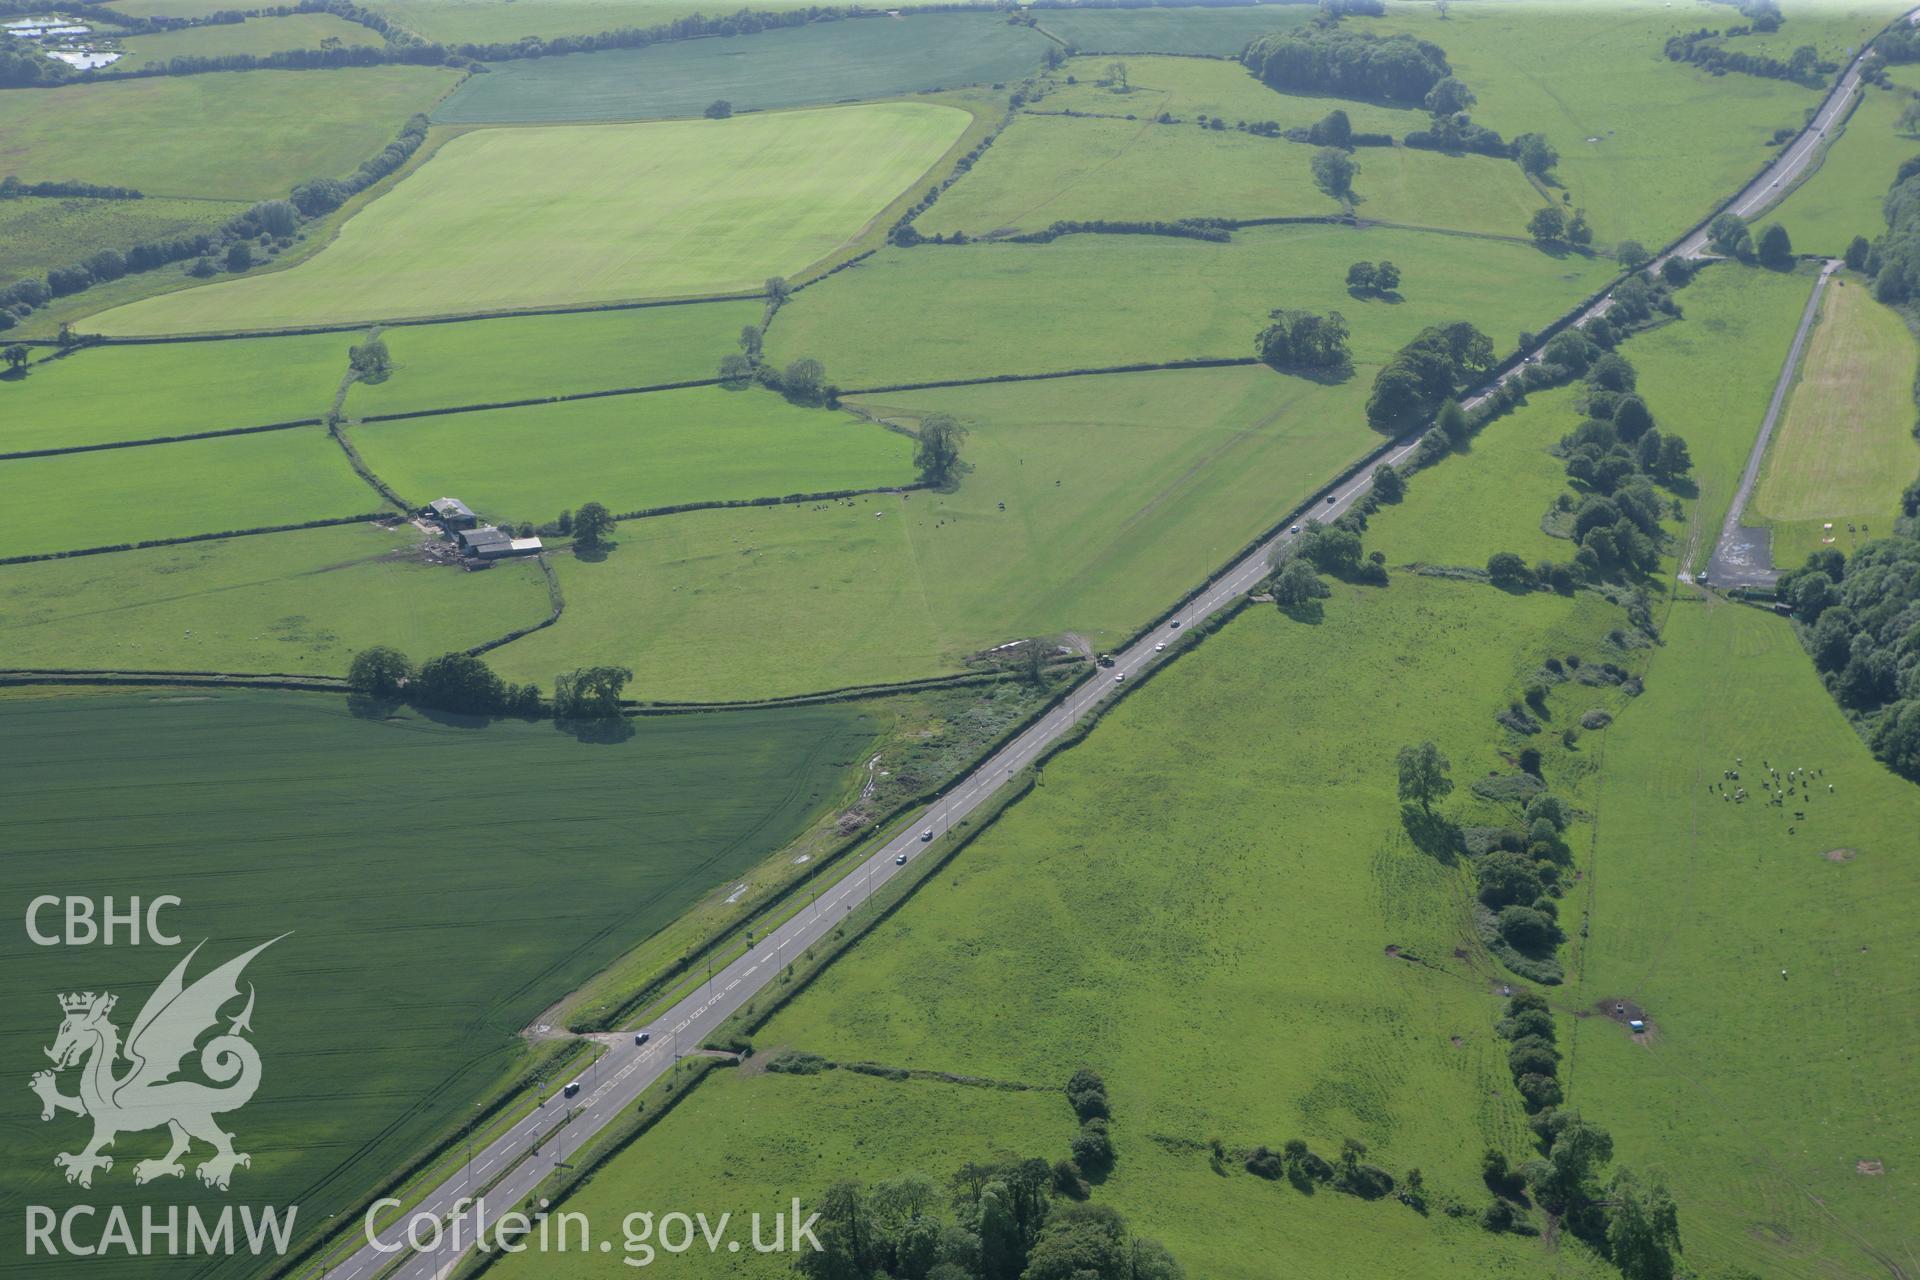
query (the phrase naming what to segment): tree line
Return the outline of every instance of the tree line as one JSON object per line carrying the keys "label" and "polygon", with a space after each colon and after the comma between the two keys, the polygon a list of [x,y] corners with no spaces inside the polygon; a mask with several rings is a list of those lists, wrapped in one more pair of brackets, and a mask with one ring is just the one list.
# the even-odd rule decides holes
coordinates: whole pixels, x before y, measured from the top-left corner
{"label": "tree line", "polygon": [[[188,273],[203,278],[225,271],[239,273],[290,246],[303,225],[328,213],[405,164],[424,141],[429,125],[426,116],[416,114],[404,124],[394,140],[344,179],[316,178],[295,186],[286,198],[260,202],[214,230],[135,244],[126,250],[100,249],[83,260],[50,269],[44,276],[20,280],[0,289],[0,333],[14,327],[48,302],[128,275],[154,270],[174,263],[189,262]],[[104,188],[132,194],[109,198],[139,198],[130,188]],[[14,178],[0,182],[0,195]]]}
{"label": "tree line", "polygon": [[1814,88],[1822,87],[1828,78],[1839,69],[1838,64],[1820,58],[1814,45],[1797,46],[1786,62],[1767,55],[1729,49],[1719,42],[1725,33],[1703,28],[1670,37],[1665,44],[1665,54],[1671,60],[1693,64],[1717,76],[1731,72],[1790,81]]}
{"label": "tree line", "polygon": [[[423,708],[465,715],[540,717],[548,712],[536,683],[515,684],[502,680],[480,657],[464,652],[446,653],[416,666],[407,655],[392,646],[376,645],[356,653],[348,668],[347,685],[357,695],[383,703],[406,703]],[[556,676],[551,712],[557,720],[615,720],[622,715],[621,695],[634,674],[623,666],[592,666]]]}

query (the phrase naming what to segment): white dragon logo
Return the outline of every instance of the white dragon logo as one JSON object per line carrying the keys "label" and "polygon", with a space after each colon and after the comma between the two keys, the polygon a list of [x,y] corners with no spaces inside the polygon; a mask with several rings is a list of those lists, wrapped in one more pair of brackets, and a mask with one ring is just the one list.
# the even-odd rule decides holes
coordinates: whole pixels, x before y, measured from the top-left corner
{"label": "white dragon logo", "polygon": [[[94,1136],[81,1152],[56,1154],[54,1162],[69,1182],[90,1188],[95,1170],[111,1170],[114,1160],[101,1152],[121,1134],[166,1126],[173,1144],[164,1158],[141,1160],[134,1169],[135,1184],[185,1173],[180,1160],[196,1138],[215,1148],[211,1158],[197,1166],[196,1175],[207,1186],[227,1191],[234,1168],[250,1165],[250,1155],[234,1151],[232,1137],[215,1123],[214,1115],[239,1109],[252,1098],[260,1082],[261,1064],[258,1052],[241,1034],[250,1031],[255,992],[248,983],[246,1005],[224,1034],[215,1035],[199,1048],[199,1070],[219,1087],[176,1078],[203,1033],[218,1026],[221,1008],[238,997],[240,972],[277,937],[246,952],[186,986],[185,972],[200,946],[195,946],[150,996],[121,1047],[118,1028],[108,1019],[118,997],[90,992],[60,996],[64,1018],[53,1046],[44,1051],[56,1066],[33,1076],[29,1086],[41,1098],[43,1122],[64,1111],[94,1119]],[[59,1093],[56,1075],[89,1057],[75,1097]],[[117,1076],[113,1067],[122,1056],[132,1066]]]}

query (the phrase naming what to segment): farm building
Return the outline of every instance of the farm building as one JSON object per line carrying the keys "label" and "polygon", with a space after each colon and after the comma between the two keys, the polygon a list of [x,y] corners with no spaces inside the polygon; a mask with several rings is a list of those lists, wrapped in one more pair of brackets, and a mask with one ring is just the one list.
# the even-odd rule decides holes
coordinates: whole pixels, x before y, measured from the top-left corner
{"label": "farm building", "polygon": [[484,559],[495,559],[510,556],[537,554],[543,547],[539,538],[516,538],[511,532],[488,525],[480,525],[474,528],[462,530],[454,536],[463,553]]}
{"label": "farm building", "polygon": [[442,526],[449,531],[472,529],[478,524],[478,517],[461,500],[451,497],[443,497],[428,504],[429,510]]}

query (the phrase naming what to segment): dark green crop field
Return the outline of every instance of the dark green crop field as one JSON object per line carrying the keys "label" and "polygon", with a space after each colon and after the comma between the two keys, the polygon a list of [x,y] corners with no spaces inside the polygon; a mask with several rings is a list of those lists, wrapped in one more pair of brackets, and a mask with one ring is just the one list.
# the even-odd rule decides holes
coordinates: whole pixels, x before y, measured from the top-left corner
{"label": "dark green crop field", "polygon": [[730,38],[699,39],[635,50],[619,50],[498,63],[487,74],[469,79],[432,114],[439,123],[507,123],[640,119],[698,115],[716,99],[729,100],[737,111],[870,99],[942,88],[1015,79],[1037,70],[1048,41],[1037,33],[990,14],[941,14],[840,21]]}
{"label": "dark green crop field", "polygon": [[[90,1193],[66,1185],[52,1159],[77,1148],[86,1132],[72,1115],[43,1125],[24,1088],[61,1021],[56,995],[73,990],[114,991],[123,1035],[151,991],[191,945],[207,939],[193,976],[289,930],[246,971],[258,992],[253,1025],[263,1064],[260,1094],[231,1124],[253,1164],[236,1172],[231,1193],[246,1202],[297,1204],[306,1223],[362,1197],[525,1056],[518,1031],[544,1007],[678,914],[716,883],[767,856],[838,795],[844,769],[862,759],[875,731],[864,713],[845,707],[645,719],[621,742],[582,743],[547,722],[498,721],[485,729],[416,717],[357,719],[337,697],[230,693],[219,697],[159,696],[0,701],[0,810],[7,814],[5,917],[10,1014],[0,1034],[0,1064],[22,1093],[0,1121],[0,1244],[11,1275],[43,1274],[19,1263],[21,1204],[220,1200],[191,1177],[133,1187],[133,1163],[164,1151],[164,1134],[125,1134]],[[38,894],[182,897],[167,919],[183,947],[43,948],[23,934],[27,902]]]}

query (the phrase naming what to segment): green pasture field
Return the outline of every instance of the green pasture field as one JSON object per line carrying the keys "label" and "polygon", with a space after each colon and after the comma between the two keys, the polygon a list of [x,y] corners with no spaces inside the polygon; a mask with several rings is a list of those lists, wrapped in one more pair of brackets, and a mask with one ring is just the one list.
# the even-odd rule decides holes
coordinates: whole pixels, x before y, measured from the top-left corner
{"label": "green pasture field", "polygon": [[1396,146],[1391,148],[1365,148],[1356,152],[1359,170],[1354,182],[1355,211],[1359,217],[1407,225],[1493,234],[1525,239],[1528,220],[1545,202],[1516,164],[1486,156],[1454,155]]}
{"label": "green pasture field", "polygon": [[1774,437],[1749,509],[1750,522],[1771,524],[1774,563],[1780,568],[1796,567],[1821,544],[1825,523],[1832,522],[1837,546],[1845,552],[1888,531],[1900,507],[1901,492],[1920,470],[1914,434],[1916,412],[1911,390],[1920,358],[1912,332],[1897,312],[1876,302],[1858,278],[1834,277],[1823,297],[1821,314],[1804,354],[1799,379]]}
{"label": "green pasture field", "polygon": [[1162,7],[1131,9],[1060,8],[1033,11],[1041,29],[1089,53],[1148,53],[1237,55],[1250,40],[1264,34],[1304,26],[1315,16],[1316,7],[1303,3],[1226,7]]}
{"label": "green pasture field", "polygon": [[323,427],[312,426],[262,434],[0,462],[0,509],[9,513],[5,531],[0,534],[0,556],[39,554],[154,539],[296,523],[381,510],[385,503],[355,473]]}
{"label": "green pasture field", "polygon": [[1563,462],[1548,451],[1584,417],[1577,409],[1578,388],[1570,387],[1532,394],[1525,405],[1491,423],[1460,453],[1410,476],[1403,501],[1372,521],[1366,536],[1367,548],[1384,552],[1391,566],[1414,564],[1483,567],[1491,554],[1511,550],[1531,565],[1542,558],[1562,562],[1571,558],[1574,543],[1545,533],[1540,524],[1556,493],[1569,489]]}
{"label": "green pasture field", "polygon": [[43,276],[47,270],[79,262],[101,249],[124,250],[140,243],[213,230],[246,207],[238,202],[160,198],[113,200],[23,197],[0,202],[0,286],[31,276]]}
{"label": "green pasture field", "polygon": [[[1408,736],[1436,739],[1462,781],[1505,765],[1492,715],[1550,653],[1593,652],[1619,613],[1597,597],[1506,596],[1484,586],[1400,575],[1384,590],[1337,587],[1317,626],[1256,607],[1108,714],[1091,738],[1046,765],[1042,785],[754,1037],[758,1045],[793,1045],[828,1056],[1025,1081],[1050,1081],[1085,1063],[1103,1072],[1113,1104],[1117,1168],[1094,1195],[1170,1246],[1194,1275],[1270,1277],[1276,1256],[1301,1275],[1598,1274],[1590,1258],[1568,1238],[1554,1257],[1540,1241],[1494,1236],[1383,1200],[1370,1207],[1263,1183],[1240,1170],[1240,1152],[1300,1136],[1325,1153],[1351,1135],[1368,1143],[1368,1159],[1397,1174],[1417,1164],[1432,1195],[1483,1205],[1478,1154],[1490,1144],[1521,1158],[1531,1146],[1494,1029],[1499,987],[1480,955],[1462,908],[1468,872],[1416,850],[1401,828],[1391,757]],[[1552,697],[1556,717],[1585,710],[1595,691],[1577,685]],[[1556,750],[1549,777],[1575,795],[1580,765]],[[1208,1169],[1207,1142],[1217,1136],[1231,1153],[1224,1178]],[[1232,1045],[1233,1071],[1207,1047]]]}
{"label": "green pasture field", "polygon": [[1012,81],[1038,70],[1049,42],[1038,33],[988,12],[861,18],[746,35],[671,42],[640,49],[606,51],[496,63],[488,75],[472,78],[434,112],[440,123],[538,123],[585,120],[625,120],[698,115],[713,101],[724,98],[741,112],[881,98],[965,85]]}
{"label": "green pasture field", "polygon": [[[851,793],[874,736],[870,716],[849,705],[638,720],[625,740],[581,742],[549,721],[477,723],[411,714],[358,716],[338,697],[224,691],[4,700],[0,736],[9,765],[0,793],[10,824],[6,901],[11,962],[0,1065],[24,1083],[59,1025],[58,993],[83,988],[116,992],[121,1031],[185,950],[119,945],[87,951],[32,946],[22,932],[28,898],[47,891],[182,897],[168,921],[189,944],[208,940],[193,974],[289,930],[246,971],[258,992],[251,1035],[265,1064],[260,1092],[234,1127],[252,1165],[236,1172],[231,1193],[249,1203],[298,1205],[302,1237],[371,1192],[431,1140],[460,1133],[474,1101],[526,1068],[529,1049],[517,1033],[545,1007],[733,873],[757,863]],[[40,1122],[37,1108],[19,1105],[0,1119],[6,1175],[0,1248],[21,1249],[22,1205],[86,1203],[165,1204],[186,1194],[177,1183],[132,1184],[134,1160],[164,1150],[164,1133],[124,1133],[91,1192],[65,1184],[51,1157],[81,1140],[83,1121]],[[143,1264],[143,1275],[202,1275],[205,1259]],[[13,1269],[36,1279],[68,1268],[34,1259]]]}
{"label": "green pasture field", "polygon": [[119,66],[132,71],[150,64],[163,64],[175,57],[263,56],[282,51],[319,48],[322,41],[332,37],[348,47],[384,47],[383,37],[368,28],[326,12],[253,18],[243,22],[203,26],[130,37],[123,41],[123,58]]}
{"label": "green pasture field", "polygon": [[315,177],[344,177],[388,144],[409,116],[427,110],[458,79],[458,73],[445,67],[382,66],[311,71],[257,71],[143,78],[0,95],[0,170],[29,181],[69,179],[133,187],[147,194],[252,201],[282,197],[296,184]]}
{"label": "green pasture field", "polygon": [[[1613,271],[1608,260],[1547,254],[1531,246],[1386,228],[1297,225],[1244,229],[1228,244],[1157,236],[1077,235],[1038,245],[966,245],[889,249],[796,295],[767,332],[767,350],[776,363],[807,355],[823,360],[830,379],[847,388],[1187,359],[1248,357],[1271,309],[1340,310],[1351,326],[1355,361],[1382,362],[1426,325],[1465,319],[1476,323],[1505,352],[1520,329],[1540,327],[1604,284]],[[1384,259],[1402,266],[1401,301],[1355,298],[1345,288],[1346,269],[1353,261]]]}
{"label": "green pasture field", "polygon": [[[1479,96],[1473,119],[1509,138],[1527,131],[1543,132],[1562,157],[1555,175],[1593,222],[1598,245],[1634,237],[1652,248],[1677,236],[1751,178],[1775,154],[1768,141],[1775,128],[1800,125],[1820,94],[1789,82],[1734,74],[1715,77],[1663,56],[1668,35],[1733,21],[1695,6],[1666,7],[1663,0],[1623,0],[1609,5],[1541,4],[1492,0],[1453,8],[1443,20],[1427,3],[1397,3],[1367,29],[1386,33],[1404,30],[1443,47],[1455,71]],[[1787,21],[1800,43],[1811,41],[1833,10],[1807,6]],[[1899,7],[1892,3],[1858,7],[1885,22]]]}
{"label": "green pasture field", "polygon": [[1073,632],[1094,648],[1109,648],[1279,519],[1377,439],[1363,425],[1361,380],[1329,388],[1254,367],[1109,376],[907,393],[855,402],[861,411],[909,423],[920,413],[951,412],[970,430],[962,453],[973,469],[954,493],[878,497],[816,506],[701,512],[623,524],[618,549],[598,564],[561,558],[556,565],[569,606],[559,625],[497,650],[493,660],[518,678],[594,660],[619,660],[654,697],[734,700],[953,672],[972,653],[1024,636]]}
{"label": "green pasture field", "polygon": [[407,180],[342,226],[336,239],[315,257],[288,270],[223,282],[111,310],[93,322],[107,333],[183,333],[391,319],[622,300],[758,290],[769,276],[794,274],[843,244],[939,159],[970,122],[960,109],[895,103],[737,118],[630,125],[478,130],[454,138]]}
{"label": "green pasture field", "polygon": [[589,501],[600,501],[616,514],[679,503],[753,498],[911,483],[913,440],[840,413],[794,406],[770,392],[712,387],[463,413],[355,427],[351,439],[369,466],[415,506],[450,493],[489,519],[542,522]]}
{"label": "green pasture field", "polygon": [[[1638,388],[1661,430],[1678,432],[1689,444],[1699,493],[1693,517],[1701,565],[1710,552],[1736,490],[1813,283],[1812,277],[1723,263],[1707,268],[1677,296],[1686,318],[1635,337],[1621,348],[1638,371]],[[1578,424],[1570,416],[1567,430]]]}
{"label": "green pasture field", "polygon": [[30,365],[24,377],[0,379],[0,453],[172,436],[325,417],[347,369],[347,351],[359,335],[337,333],[226,341],[90,347],[61,358]]}
{"label": "green pasture field", "polygon": [[125,0],[110,6],[115,10],[134,17],[165,17],[194,18],[210,16],[216,13],[234,9],[229,0]]}
{"label": "green pasture field", "polygon": [[32,668],[263,672],[343,676],[354,653],[377,644],[392,644],[421,658],[474,646],[545,618],[551,605],[544,577],[532,560],[505,561],[482,573],[423,563],[415,553],[423,535],[408,525],[395,530],[359,524],[0,567],[0,648],[7,666]]}
{"label": "green pasture field", "polygon": [[1056,220],[1171,220],[1190,217],[1330,216],[1342,212],[1338,203],[1313,186],[1310,148],[1240,133],[1207,133],[1193,127],[1137,121],[1023,115],[1001,135],[985,156],[914,224],[923,235],[1041,230]]}
{"label": "green pasture field", "polygon": [[[1611,1128],[1618,1146],[1663,1169],[1680,1202],[1687,1260],[1703,1275],[1755,1274],[1801,1280],[1888,1274],[1890,1263],[1920,1251],[1920,1227],[1911,1211],[1920,1161],[1920,1106],[1905,1082],[1920,1045],[1913,1019],[1889,1015],[1911,985],[1911,904],[1920,885],[1913,854],[1920,793],[1875,762],[1824,689],[1788,623],[1753,610],[1681,600],[1650,663],[1645,696],[1610,730],[1596,804],[1599,835],[1591,880],[1592,937],[1563,1005],[1570,1013],[1623,997],[1643,1006],[1654,1034],[1636,1045],[1617,1024],[1598,1018],[1569,1023],[1570,1101]],[[1726,802],[1707,792],[1740,758],[1743,780],[1766,776],[1761,765],[1825,771],[1782,808]]]}
{"label": "green pasture field", "polygon": [[[1274,121],[1286,128],[1309,126],[1336,108],[1347,112],[1354,130],[1400,134],[1429,125],[1424,111],[1345,99],[1280,93],[1261,82],[1236,61],[1187,57],[1130,56],[1120,59],[1128,72],[1125,92],[1111,81],[1112,57],[1078,57],[1040,78],[1042,95],[1029,101],[1033,109],[1042,112],[1069,110],[1085,113],[1135,115],[1144,120],[1167,112],[1191,129],[1197,116],[1222,117],[1229,123]],[[1060,15],[1078,20],[1112,18],[1123,23],[1136,15],[1239,12],[1214,10],[1109,10]]]}
{"label": "green pasture field", "polygon": [[1899,117],[1911,91],[1904,86],[1889,91],[1870,84],[1839,136],[1832,138],[1819,168],[1762,220],[1779,222],[1788,230],[1796,252],[1841,256],[1856,235],[1873,240],[1885,230],[1881,204],[1902,162],[1920,153],[1920,139],[1899,130]]}
{"label": "green pasture field", "polygon": [[764,308],[760,300],[739,301],[488,319],[456,323],[387,327],[380,335],[392,354],[395,370],[383,382],[354,382],[347,399],[347,413],[354,417],[580,393],[715,377],[720,358],[736,350],[741,328],[760,323]]}

